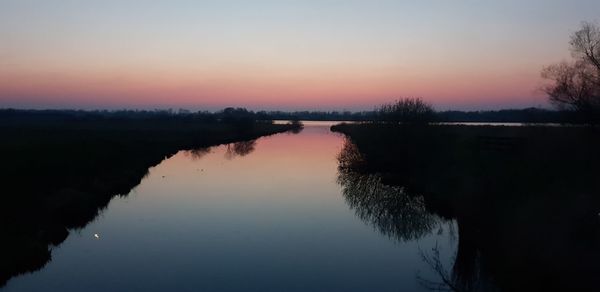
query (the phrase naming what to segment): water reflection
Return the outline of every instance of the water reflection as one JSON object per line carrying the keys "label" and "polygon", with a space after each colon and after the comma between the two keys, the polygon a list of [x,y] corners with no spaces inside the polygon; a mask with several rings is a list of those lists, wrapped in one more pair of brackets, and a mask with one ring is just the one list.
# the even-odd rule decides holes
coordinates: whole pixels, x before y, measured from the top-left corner
{"label": "water reflection", "polygon": [[416,270],[422,270],[427,278],[435,277],[420,260],[417,251],[418,245],[429,246],[438,240],[444,241],[446,235],[438,235],[436,228],[420,237],[420,241],[397,241],[381,236],[363,223],[348,206],[336,181],[338,176],[336,156],[343,141],[341,136],[330,133],[327,126],[308,126],[298,135],[279,135],[241,143],[179,152],[151,169],[142,183],[126,196],[114,199],[104,213],[51,251],[55,257],[45,268],[31,274],[13,278],[4,289],[8,291],[170,291],[176,287],[191,291],[394,291],[401,287],[408,291],[424,291],[414,277]]}
{"label": "water reflection", "polygon": [[[64,242],[72,231],[76,231],[83,228],[105,210],[113,197],[127,195],[148,173],[148,167],[159,162],[162,158],[149,151],[135,158],[124,161],[115,161],[113,171],[100,174],[96,172],[82,172],[70,175],[68,180],[59,182],[55,181],[47,181],[45,174],[56,171],[53,165],[48,165],[48,169],[43,169],[43,175],[21,175],[27,178],[32,186],[23,186],[19,188],[7,187],[7,192],[11,197],[5,199],[0,209],[0,229],[2,233],[0,243],[0,289],[11,278],[17,275],[29,273],[39,270],[52,260],[52,249]],[[42,199],[44,195],[48,196]]]}
{"label": "water reflection", "polygon": [[433,291],[473,292],[487,292],[502,291],[496,285],[491,277],[484,272],[481,260],[481,255],[478,251],[475,256],[469,259],[471,261],[471,265],[465,269],[465,266],[461,265],[455,256],[454,261],[454,265],[450,267],[444,264],[441,254],[441,248],[437,243],[434,247],[428,250],[419,250],[419,254],[423,262],[427,264],[430,270],[434,272],[437,277],[435,279],[424,277],[418,274],[417,279],[420,284],[427,289]]}
{"label": "water reflection", "polygon": [[[226,149],[224,157],[229,160],[233,159],[237,157],[242,157],[251,154],[255,150],[256,146],[256,139],[250,140],[226,144]],[[186,155],[188,155],[191,159],[195,160],[199,160],[212,152],[213,147],[201,147],[185,151]]]}
{"label": "water reflection", "polygon": [[210,153],[211,153],[212,147],[199,147],[201,148],[197,148],[189,150],[185,152],[190,158],[194,160],[198,160]]}
{"label": "water reflection", "polygon": [[[441,246],[430,249],[425,248],[420,252],[422,259],[438,278],[418,277],[423,286],[436,291],[542,291],[561,290],[596,291],[599,287],[595,279],[600,269],[600,187],[594,167],[600,159],[597,153],[598,138],[587,133],[565,132],[565,136],[532,135],[528,131],[519,145],[510,151],[481,151],[471,137],[482,137],[463,133],[458,141],[447,139],[455,137],[446,133],[410,132],[403,132],[402,141],[372,137],[385,137],[379,133],[358,138],[358,145],[347,140],[338,157],[341,181],[347,201],[365,221],[376,226],[384,234],[404,239],[433,232],[429,218],[437,216],[454,219],[459,238],[454,261],[449,266],[439,259]],[[503,129],[483,129],[467,129],[497,136],[503,133]],[[410,191],[406,192],[405,184],[410,184]],[[423,196],[410,196],[420,192]]]}
{"label": "water reflection", "polygon": [[248,141],[244,141],[233,143],[227,145],[227,150],[225,156],[228,159],[232,159],[238,156],[242,157],[247,155],[251,153],[255,150],[256,142],[256,140],[250,140]]}
{"label": "water reflection", "polygon": [[[421,196],[408,194],[403,187],[383,184],[381,175],[377,174],[360,173],[358,170],[365,166],[367,162],[356,146],[349,139],[345,139],[342,149],[338,155],[338,182],[342,187],[344,197],[351,209],[355,210],[357,216],[366,223],[373,226],[382,234],[394,239],[404,242],[419,239],[434,232],[440,235],[447,231],[449,239],[456,240],[456,236],[453,223],[432,213],[426,207],[425,198]],[[454,273],[449,272],[440,255],[440,248],[437,243],[432,249],[425,251],[419,248],[419,254],[421,258],[436,275],[435,279],[424,277],[417,275],[418,282],[425,288],[435,291],[470,291],[473,281],[464,281],[460,268],[455,266]]]}
{"label": "water reflection", "polygon": [[377,228],[378,231],[385,235],[402,241],[415,240],[432,232],[440,223],[441,219],[426,210],[423,196],[412,196],[407,194],[402,187],[384,185],[381,181],[381,177],[377,175],[362,175],[348,170],[340,170],[338,180],[342,188],[344,197],[349,206],[354,210],[359,218]]}
{"label": "water reflection", "polygon": [[[344,197],[350,208],[355,210],[357,216],[366,223],[375,227],[378,232],[390,238],[403,242],[416,240],[433,233],[440,235],[447,233],[446,237],[452,240],[457,240],[453,222],[442,218],[430,212],[426,207],[424,196],[416,196],[407,194],[404,188],[396,186],[383,185],[381,176],[362,174],[346,169],[340,168],[338,182],[342,187]],[[431,250],[425,251],[420,249],[419,254],[421,258],[435,274],[436,278],[417,276],[418,282],[424,287],[433,291],[477,291],[470,288],[480,281],[476,279],[466,279],[459,267],[455,265],[453,273],[449,272],[440,254],[440,248],[437,244]]]}

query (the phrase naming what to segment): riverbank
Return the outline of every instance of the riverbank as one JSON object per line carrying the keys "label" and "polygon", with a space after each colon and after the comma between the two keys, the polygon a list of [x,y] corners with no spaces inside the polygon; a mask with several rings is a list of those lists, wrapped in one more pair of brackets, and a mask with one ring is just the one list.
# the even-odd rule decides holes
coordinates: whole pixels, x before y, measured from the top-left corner
{"label": "riverbank", "polygon": [[378,175],[386,185],[402,187],[409,195],[423,196],[428,210],[443,217],[455,219],[458,225],[459,243],[454,266],[448,268],[456,287],[467,289],[477,287],[496,287],[508,291],[533,291],[576,288],[584,291],[595,286],[594,275],[600,267],[600,223],[598,219],[600,184],[597,179],[597,166],[600,161],[600,136],[596,128],[582,127],[531,127],[407,126],[372,124],[344,124],[331,127],[333,131],[345,134],[348,139],[338,158],[341,174]]}
{"label": "riverbank", "polygon": [[95,218],[115,195],[125,195],[143,179],[149,168],[181,150],[192,150],[222,144],[251,140],[264,136],[298,129],[298,125],[284,124],[274,124],[268,121],[197,119],[177,115],[136,118],[128,118],[68,115],[44,117],[37,114],[20,113],[0,117],[0,135],[3,139],[0,149],[4,156],[0,168],[0,175],[3,179],[3,192],[0,216],[4,239],[0,243],[3,261],[0,265],[0,286],[12,276],[41,268],[51,258],[49,246],[61,243],[68,236],[68,229],[80,228]]}
{"label": "riverbank", "polygon": [[[364,123],[362,124],[341,124],[332,126],[330,130],[344,134],[355,144],[368,163],[353,166],[366,171],[377,171],[395,179],[407,179],[402,183],[407,187],[415,187],[420,191],[436,193],[453,190],[457,193],[468,192],[474,182],[464,180],[470,177],[493,176],[496,180],[503,179],[512,180],[516,177],[527,178],[528,182],[551,182],[557,185],[569,180],[594,180],[594,161],[600,161],[600,133],[598,128],[584,127],[556,127],[534,126],[507,127],[501,126],[469,126],[453,125],[407,126]],[[447,180],[449,185],[432,186],[428,181],[420,181],[420,177],[433,176]],[[558,169],[568,169],[573,171],[567,172]],[[573,187],[562,185],[560,188]],[[511,168],[509,173],[504,171]]]}

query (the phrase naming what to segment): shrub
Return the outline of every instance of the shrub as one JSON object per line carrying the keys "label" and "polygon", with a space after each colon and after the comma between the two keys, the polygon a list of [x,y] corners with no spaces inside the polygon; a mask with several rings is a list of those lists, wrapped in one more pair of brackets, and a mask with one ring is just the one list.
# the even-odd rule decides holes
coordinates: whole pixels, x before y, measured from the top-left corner
{"label": "shrub", "polygon": [[377,120],[388,123],[419,124],[426,124],[432,122],[435,116],[435,112],[432,106],[424,101],[420,98],[404,98],[396,101],[396,102],[389,104],[385,104],[381,106],[376,110],[377,114]]}

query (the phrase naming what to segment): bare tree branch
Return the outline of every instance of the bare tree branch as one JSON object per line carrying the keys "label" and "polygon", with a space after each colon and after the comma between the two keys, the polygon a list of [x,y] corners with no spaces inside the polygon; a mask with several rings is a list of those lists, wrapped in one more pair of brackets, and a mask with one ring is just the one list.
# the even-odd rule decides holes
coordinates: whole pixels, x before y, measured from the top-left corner
{"label": "bare tree branch", "polygon": [[594,123],[600,121],[600,26],[590,23],[584,22],[581,28],[572,35],[570,43],[572,55],[574,59],[572,62],[564,62],[548,66],[542,70],[542,77],[550,81],[550,83],[542,88],[546,92],[549,97],[549,101],[559,109],[569,110],[580,113],[580,116],[590,122]]}

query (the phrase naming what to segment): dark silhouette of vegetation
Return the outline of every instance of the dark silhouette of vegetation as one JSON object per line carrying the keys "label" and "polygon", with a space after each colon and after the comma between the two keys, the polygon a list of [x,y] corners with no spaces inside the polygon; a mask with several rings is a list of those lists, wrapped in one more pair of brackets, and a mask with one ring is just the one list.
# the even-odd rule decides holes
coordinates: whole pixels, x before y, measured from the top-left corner
{"label": "dark silhouette of vegetation", "polygon": [[212,147],[201,147],[199,148],[191,149],[187,151],[186,150],[186,154],[190,156],[193,160],[198,160],[210,153],[211,153]]}
{"label": "dark silhouette of vegetation", "polygon": [[4,154],[0,168],[3,191],[2,202],[0,206],[0,226],[2,233],[0,244],[0,287],[12,276],[41,269],[51,258],[49,246],[60,244],[68,235],[70,229],[81,228],[95,218],[115,195],[125,195],[142,180],[150,167],[181,150],[189,150],[192,155],[199,157],[207,153],[212,145],[233,143],[233,151],[238,155],[246,155],[254,150],[254,139],[266,135],[292,130],[295,126],[284,124],[274,124],[267,120],[258,120],[258,115],[244,110],[234,109],[211,114],[203,112],[198,113],[163,111],[121,111],[117,112],[51,111],[29,111],[7,110],[0,111],[0,153]]}
{"label": "dark silhouette of vegetation", "polygon": [[380,106],[376,111],[376,121],[379,121],[387,123],[420,124],[427,124],[434,121],[435,117],[435,112],[432,106],[424,101],[420,98],[404,98],[396,101],[396,102]]}
{"label": "dark silhouette of vegetation", "polygon": [[227,145],[227,149],[225,155],[226,159],[231,159],[237,156],[243,157],[251,153],[255,150],[256,142],[256,140],[249,140],[247,141],[243,141],[237,142],[230,144]]}
{"label": "dark silhouette of vegetation", "polygon": [[[271,120],[293,120],[344,121],[374,121],[378,119],[376,110],[370,111],[353,112],[347,111],[342,112],[334,111],[329,112],[313,111],[298,111],[294,112],[272,111],[264,111],[254,112],[243,109],[231,108],[213,113],[204,111],[194,112],[183,110],[156,110],[152,111],[136,110],[129,110],[109,111],[105,110],[89,111],[67,110],[28,110],[0,109],[0,116],[7,117],[24,113],[32,115],[31,119],[42,121],[46,119],[64,119],[70,121],[107,119],[114,120],[143,120],[176,117],[181,120],[187,120],[201,122],[213,122],[221,120],[238,121],[247,120],[252,121],[267,122]],[[561,111],[536,108],[528,108],[524,109],[511,109],[492,111],[436,111],[434,120],[440,122],[509,122],[532,123],[568,123],[576,121],[572,111]],[[236,117],[231,117],[235,113],[240,115]],[[254,119],[247,119],[250,115]]]}
{"label": "dark silhouette of vegetation", "polygon": [[270,121],[270,117],[261,114],[257,114],[244,108],[236,108],[230,107],[218,112],[214,114],[217,118],[217,119],[223,122],[235,125],[241,128],[247,129],[251,128],[254,123],[258,120],[265,120]]}
{"label": "dark silhouette of vegetation", "polygon": [[[600,208],[600,183],[597,178],[597,166],[600,162],[600,137],[595,128],[579,127],[546,127],[536,126],[514,127],[480,127],[435,125],[427,127],[418,127],[367,123],[338,125],[331,128],[347,135],[353,146],[344,147],[340,156],[340,169],[351,167],[353,173],[362,174],[364,178],[353,180],[364,181],[376,174],[379,182],[368,187],[363,183],[344,183],[345,193],[355,194],[369,204],[350,204],[352,208],[363,208],[361,212],[370,214],[365,221],[373,225],[373,218],[384,218],[395,212],[385,208],[374,208],[370,206],[390,206],[402,211],[402,207],[389,204],[395,200],[378,194],[381,184],[402,189],[396,196],[422,197],[427,212],[456,221],[459,238],[455,260],[445,279],[451,281],[445,288],[456,291],[545,291],[567,290],[590,291],[597,289],[596,275],[600,268],[600,223],[598,212]],[[385,235],[403,231],[402,223],[388,220],[392,225],[379,224]],[[433,253],[426,256],[435,269],[436,264]],[[405,236],[409,238],[417,233],[408,232]]]}
{"label": "dark silhouette of vegetation", "polygon": [[574,33],[571,37],[571,50],[574,60],[570,62],[564,62],[546,67],[542,72],[543,77],[550,80],[552,83],[544,87],[544,91],[548,94],[550,102],[560,109],[563,109],[577,112],[581,122],[596,123],[600,122],[600,26],[590,23],[584,22],[579,30]]}
{"label": "dark silhouette of vegetation", "polygon": [[298,119],[294,119],[289,122],[289,124],[294,126],[298,128],[302,128],[303,127],[303,123],[299,120]]}
{"label": "dark silhouette of vegetation", "polygon": [[432,248],[431,253],[426,252],[422,250],[419,250],[419,253],[423,261],[436,273],[440,280],[436,281],[424,278],[418,275],[417,278],[420,284],[429,290],[434,291],[443,291],[462,292],[464,291],[455,286],[455,281],[452,276],[442,262],[440,258],[440,251],[439,247],[436,242],[436,246]]}
{"label": "dark silhouette of vegetation", "polygon": [[[215,122],[220,121],[241,122],[245,120],[250,123],[261,123],[279,120],[300,121],[304,120],[335,121],[378,121],[377,111],[347,112],[316,112],[302,111],[298,112],[264,111],[254,112],[243,109],[230,108],[213,113],[204,111],[194,112],[183,110],[156,110],[152,111],[136,110],[128,110],[110,111],[104,110],[90,111],[68,110],[28,110],[0,109],[0,116],[8,120],[10,116],[18,116],[26,113],[30,115],[30,121],[40,121],[61,119],[65,121],[104,120],[121,120],[125,121],[138,120],[154,120],[175,117],[179,120],[183,120],[199,122]],[[536,108],[527,108],[523,109],[509,109],[490,111],[441,111],[435,112],[434,121],[441,122],[504,122],[527,123],[572,123],[577,121],[576,116],[573,112],[565,110],[561,111]]]}
{"label": "dark silhouette of vegetation", "polygon": [[418,239],[427,234],[431,233],[433,229],[441,223],[439,218],[426,210],[423,196],[409,196],[400,186],[391,186],[382,184],[381,179],[378,175],[362,175],[349,169],[340,168],[338,182],[342,187],[343,195],[350,208],[355,210],[357,217],[373,226],[381,233],[396,240],[403,241]]}
{"label": "dark silhouette of vegetation", "polygon": [[341,186],[344,197],[349,206],[354,209],[358,217],[372,225],[383,234],[401,241],[405,241],[417,239],[431,232],[442,220],[426,210],[423,196],[408,195],[402,187],[382,184],[381,176],[374,174],[363,174],[356,171],[365,162],[357,148],[352,142],[346,140],[342,150],[338,155],[338,182]]}
{"label": "dark silhouette of vegetation", "polygon": [[294,129],[291,131],[293,134],[297,134],[299,133],[303,130],[304,126],[304,125],[301,121],[297,119],[292,119],[294,120],[291,120],[287,123]]}
{"label": "dark silhouette of vegetation", "polygon": [[373,111],[363,111],[357,112],[345,111],[341,112],[337,111],[297,111],[293,112],[275,111],[262,111],[258,113],[268,116],[275,120],[299,120],[322,121],[368,121],[373,119],[374,113]]}
{"label": "dark silhouette of vegetation", "polygon": [[[433,120],[439,122],[501,122],[506,123],[510,122],[515,123],[573,123],[577,121],[576,116],[572,111],[560,110],[552,110],[537,108],[527,108],[523,109],[513,109],[478,111],[458,111],[452,110],[435,112],[435,116]],[[273,112],[258,112],[277,120],[308,120],[331,121],[378,121],[377,111],[345,112],[310,112],[306,111],[296,112],[286,112],[277,111]]]}
{"label": "dark silhouette of vegetation", "polygon": [[443,111],[437,112],[435,120],[439,122],[485,122],[508,123],[558,123],[562,124],[575,122],[575,118],[572,112],[551,110],[535,108],[528,108],[524,109],[509,109],[493,111]]}

